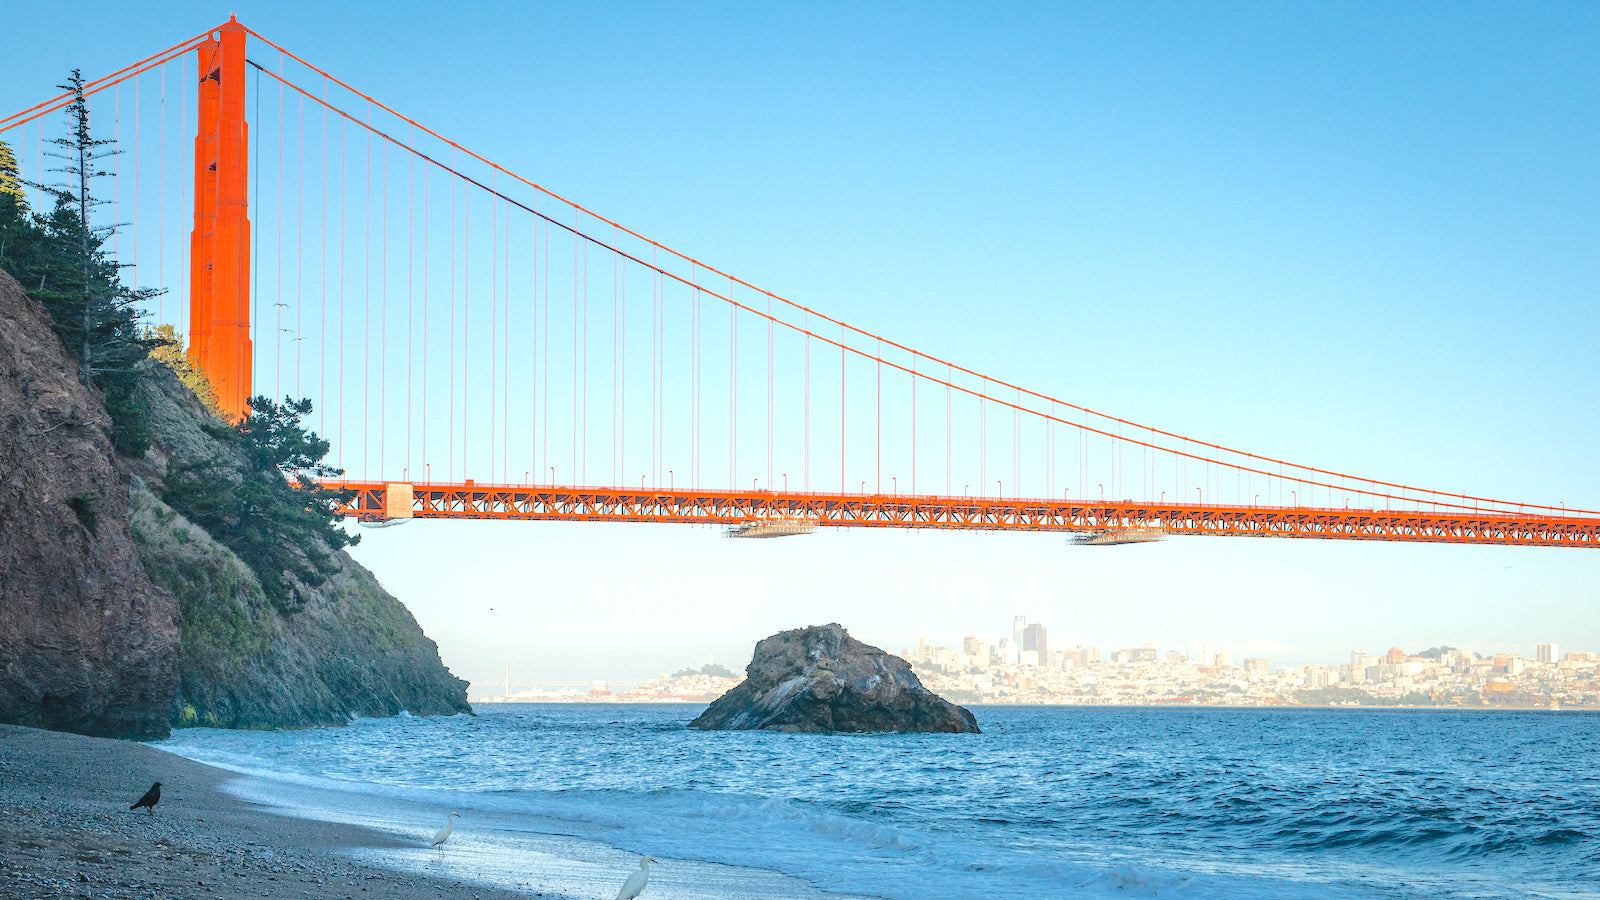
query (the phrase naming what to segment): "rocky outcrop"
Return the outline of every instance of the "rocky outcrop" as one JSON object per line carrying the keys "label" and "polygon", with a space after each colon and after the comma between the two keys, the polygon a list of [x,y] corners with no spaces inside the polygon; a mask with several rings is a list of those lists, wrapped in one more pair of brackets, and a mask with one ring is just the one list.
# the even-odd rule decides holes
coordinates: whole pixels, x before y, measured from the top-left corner
{"label": "rocky outcrop", "polygon": [[178,661],[178,685],[170,706],[173,725],[242,728],[299,727],[345,723],[351,715],[384,716],[406,711],[419,715],[471,713],[465,697],[465,682],[453,676],[441,663],[436,644],[426,637],[408,609],[379,585],[374,576],[343,552],[333,553],[338,569],[322,585],[305,591],[306,602],[292,613],[283,613],[266,598],[254,573],[226,547],[159,499],[164,474],[173,463],[192,462],[229,452],[202,427],[210,415],[170,369],[157,365],[141,385],[142,404],[149,413],[155,443],[133,492],[133,534],[149,577],[176,596],[181,610],[182,641]]}
{"label": "rocky outcrop", "polygon": [[951,704],[924,688],[905,660],[851,638],[841,625],[831,624],[782,632],[758,642],[744,681],[714,702],[689,725],[706,730],[770,730],[790,732],[878,732],[882,731],[980,733],[975,718],[968,710]]}
{"label": "rocky outcrop", "polygon": [[178,606],[174,596],[152,584],[141,563],[129,527],[130,475],[111,450],[111,424],[98,391],[80,383],[44,308],[30,300],[10,275],[0,270],[0,722],[104,736],[150,738],[167,734],[178,656]]}

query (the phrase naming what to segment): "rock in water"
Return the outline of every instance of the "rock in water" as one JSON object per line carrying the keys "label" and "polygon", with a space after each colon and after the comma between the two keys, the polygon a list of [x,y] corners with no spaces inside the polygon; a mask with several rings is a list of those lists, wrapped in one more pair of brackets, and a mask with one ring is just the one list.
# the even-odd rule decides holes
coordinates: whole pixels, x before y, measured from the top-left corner
{"label": "rock in water", "polygon": [[918,732],[981,733],[973,714],[925,689],[906,661],[852,638],[840,624],[831,624],[782,632],[758,642],[744,681],[721,697],[689,725],[704,730],[768,730],[811,733],[900,731]]}

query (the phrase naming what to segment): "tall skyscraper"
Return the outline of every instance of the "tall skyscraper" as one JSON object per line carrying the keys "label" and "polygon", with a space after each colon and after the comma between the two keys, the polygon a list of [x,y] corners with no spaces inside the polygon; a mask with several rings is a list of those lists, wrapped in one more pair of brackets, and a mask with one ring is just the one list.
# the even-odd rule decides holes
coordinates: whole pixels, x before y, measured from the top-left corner
{"label": "tall skyscraper", "polygon": [[1536,645],[1536,657],[1539,662],[1544,663],[1554,663],[1559,662],[1559,648],[1557,643],[1552,642],[1550,643],[1540,643]]}
{"label": "tall skyscraper", "polygon": [[1027,614],[1026,607],[1018,606],[1013,619],[1012,641],[1018,648],[1022,648],[1023,638],[1023,634],[1027,626]]}
{"label": "tall skyscraper", "polygon": [[1049,657],[1048,653],[1046,629],[1044,625],[1036,623],[1024,627],[1021,647],[1023,652],[1036,651],[1040,665],[1048,664]]}

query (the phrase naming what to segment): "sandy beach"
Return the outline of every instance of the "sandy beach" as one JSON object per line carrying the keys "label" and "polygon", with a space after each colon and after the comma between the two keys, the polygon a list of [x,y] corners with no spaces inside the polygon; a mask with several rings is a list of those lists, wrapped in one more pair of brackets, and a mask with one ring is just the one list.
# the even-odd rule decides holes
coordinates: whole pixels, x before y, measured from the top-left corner
{"label": "sandy beach", "polygon": [[[250,898],[463,898],[501,900],[555,895],[505,891],[449,879],[362,866],[346,855],[357,848],[391,848],[405,846],[392,836],[363,828],[279,815],[220,789],[235,775],[139,744],[0,725],[0,896],[25,900],[33,898]],[[127,809],[158,779],[163,784],[161,801],[153,811]]]}

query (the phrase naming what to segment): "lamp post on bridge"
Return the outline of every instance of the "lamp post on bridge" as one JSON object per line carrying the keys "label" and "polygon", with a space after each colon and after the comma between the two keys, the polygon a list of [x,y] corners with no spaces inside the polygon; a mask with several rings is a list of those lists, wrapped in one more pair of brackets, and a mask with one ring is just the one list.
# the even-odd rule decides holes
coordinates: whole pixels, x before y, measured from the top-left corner
{"label": "lamp post on bridge", "polygon": [[786,493],[788,492],[787,481],[787,473],[783,473],[782,476],[784,480],[784,492]]}
{"label": "lamp post on bridge", "polygon": [[669,469],[669,490],[675,490],[675,478],[673,470]]}
{"label": "lamp post on bridge", "polygon": [[555,481],[555,469],[554,465],[549,467],[550,473],[550,486],[554,487]]}
{"label": "lamp post on bridge", "polygon": [[997,499],[1003,499],[1003,486],[1000,480],[997,480]]}

